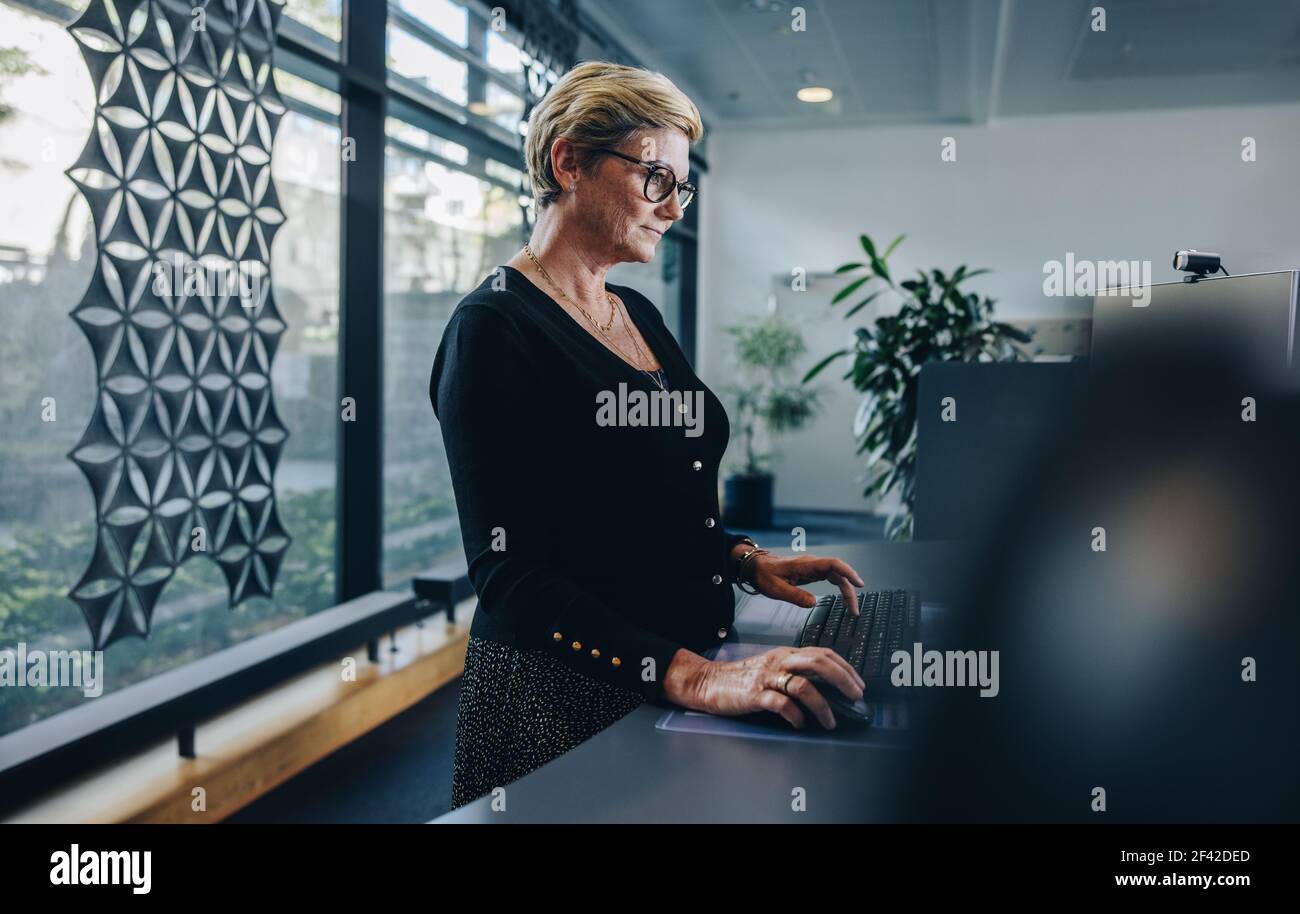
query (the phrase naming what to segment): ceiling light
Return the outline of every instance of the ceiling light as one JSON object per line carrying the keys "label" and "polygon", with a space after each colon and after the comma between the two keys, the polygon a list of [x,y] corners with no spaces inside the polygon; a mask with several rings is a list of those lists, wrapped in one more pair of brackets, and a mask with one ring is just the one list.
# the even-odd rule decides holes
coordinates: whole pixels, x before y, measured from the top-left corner
{"label": "ceiling light", "polygon": [[799,100],[810,103],[822,103],[831,100],[833,93],[831,89],[826,87],[808,86],[800,89],[796,93]]}

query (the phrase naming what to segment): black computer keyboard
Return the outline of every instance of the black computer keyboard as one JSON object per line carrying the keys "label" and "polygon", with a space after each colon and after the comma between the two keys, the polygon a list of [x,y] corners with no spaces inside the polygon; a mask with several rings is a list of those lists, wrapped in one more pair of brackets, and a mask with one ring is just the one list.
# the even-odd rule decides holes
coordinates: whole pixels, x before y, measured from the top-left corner
{"label": "black computer keyboard", "polygon": [[799,643],[799,647],[816,646],[831,648],[843,657],[857,670],[866,683],[868,695],[889,690],[890,656],[897,649],[911,651],[913,643],[919,639],[920,601],[918,592],[903,590],[887,590],[858,593],[860,615],[855,616],[848,610],[841,593],[820,598],[807,619]]}

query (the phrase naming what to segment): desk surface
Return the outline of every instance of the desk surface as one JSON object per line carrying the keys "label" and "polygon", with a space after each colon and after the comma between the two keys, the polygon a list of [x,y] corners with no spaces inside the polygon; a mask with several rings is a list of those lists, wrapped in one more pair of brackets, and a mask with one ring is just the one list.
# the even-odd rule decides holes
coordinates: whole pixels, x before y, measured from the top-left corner
{"label": "desk surface", "polygon": [[[438,823],[672,822],[693,823],[728,822],[871,822],[902,818],[890,799],[911,753],[859,746],[748,739],[655,730],[655,725],[667,708],[647,703],[570,751],[506,787],[504,811],[493,811],[489,795],[434,820]],[[852,564],[870,589],[903,588],[919,590],[924,600],[951,600],[968,554],[957,542],[876,543],[818,547],[813,554],[839,556]],[[806,791],[806,812],[792,812],[792,791],[800,786]],[[835,588],[824,582],[806,588],[819,595],[834,592]]]}

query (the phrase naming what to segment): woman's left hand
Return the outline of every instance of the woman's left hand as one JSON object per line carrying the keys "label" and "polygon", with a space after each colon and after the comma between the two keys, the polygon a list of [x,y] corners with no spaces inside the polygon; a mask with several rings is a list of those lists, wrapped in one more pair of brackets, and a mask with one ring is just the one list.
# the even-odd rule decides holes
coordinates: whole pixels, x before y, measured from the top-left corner
{"label": "woman's left hand", "polygon": [[810,555],[787,557],[759,554],[750,559],[754,569],[748,576],[755,588],[766,596],[810,608],[815,605],[817,598],[808,591],[801,589],[798,585],[823,580],[829,581],[840,588],[846,604],[854,615],[858,614],[857,596],[854,587],[865,587],[864,582],[852,567],[840,559]]}

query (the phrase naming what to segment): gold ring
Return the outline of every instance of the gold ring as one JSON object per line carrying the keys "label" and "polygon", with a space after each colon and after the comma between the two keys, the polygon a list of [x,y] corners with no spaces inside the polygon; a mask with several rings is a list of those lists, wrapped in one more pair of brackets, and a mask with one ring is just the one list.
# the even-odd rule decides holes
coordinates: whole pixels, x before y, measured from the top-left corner
{"label": "gold ring", "polygon": [[789,680],[794,674],[788,671],[780,676],[777,683],[778,690],[788,695],[786,688]]}

